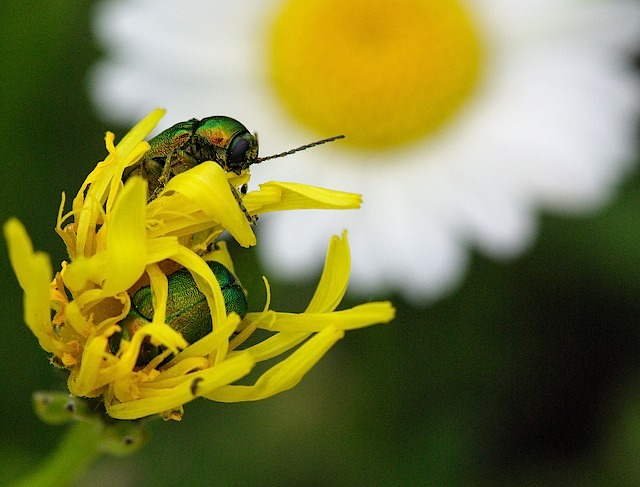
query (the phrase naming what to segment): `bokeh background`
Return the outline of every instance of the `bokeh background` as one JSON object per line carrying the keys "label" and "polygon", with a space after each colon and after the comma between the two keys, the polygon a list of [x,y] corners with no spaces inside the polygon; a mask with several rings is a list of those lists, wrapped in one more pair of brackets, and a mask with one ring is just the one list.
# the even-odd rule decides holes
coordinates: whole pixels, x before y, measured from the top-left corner
{"label": "bokeh background", "polygon": [[[640,175],[636,169],[624,180],[613,202],[600,212],[581,217],[541,215],[536,246],[519,258],[501,262],[474,255],[463,285],[444,299],[421,306],[398,295],[367,297],[392,299],[399,309],[395,322],[349,333],[295,389],[262,402],[230,405],[200,400],[188,404],[182,423],[150,422],[151,441],[141,451],[125,459],[102,457],[76,485],[524,485],[640,485]],[[11,0],[0,5],[0,148],[0,222],[14,215],[25,224],[37,248],[50,253],[54,268],[66,257],[62,243],[53,231],[62,190],[73,196],[87,173],[105,154],[103,138],[106,129],[121,137],[129,127],[108,126],[97,118],[86,90],[86,72],[101,54],[91,34],[90,17],[94,2],[55,0],[30,4]],[[4,240],[0,240],[0,274],[3,338],[0,342],[0,484],[34,467],[56,445],[65,428],[41,424],[31,409],[31,393],[40,389],[64,390],[64,375],[50,366],[46,356],[22,321],[22,293],[10,269]],[[313,292],[315,280],[300,282],[272,282],[275,308],[300,310]],[[254,253],[243,251],[236,270],[261,307],[260,262]]]}

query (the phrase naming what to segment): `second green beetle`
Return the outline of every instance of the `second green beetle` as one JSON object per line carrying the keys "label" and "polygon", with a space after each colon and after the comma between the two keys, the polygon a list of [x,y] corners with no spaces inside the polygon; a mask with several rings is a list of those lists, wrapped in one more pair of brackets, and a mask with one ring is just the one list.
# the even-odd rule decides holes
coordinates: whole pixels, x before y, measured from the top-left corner
{"label": "second green beetle", "polygon": [[[212,331],[212,322],[209,308],[205,297],[199,290],[190,272],[184,268],[168,275],[168,295],[165,320],[168,325],[182,334],[183,338],[190,344],[195,342]],[[131,308],[128,314],[119,324],[123,330],[110,337],[109,344],[112,353],[117,353],[122,339],[130,340],[139,329],[152,321],[154,313],[152,295],[150,286],[145,286],[137,291],[131,298]],[[223,265],[218,262],[212,261],[207,263],[213,272],[220,286],[225,303],[226,313],[235,312],[242,318],[246,315],[248,307],[247,297],[245,292],[233,274]],[[160,347],[153,346],[149,341],[144,340],[137,361],[137,366],[144,366],[163,351]]]}

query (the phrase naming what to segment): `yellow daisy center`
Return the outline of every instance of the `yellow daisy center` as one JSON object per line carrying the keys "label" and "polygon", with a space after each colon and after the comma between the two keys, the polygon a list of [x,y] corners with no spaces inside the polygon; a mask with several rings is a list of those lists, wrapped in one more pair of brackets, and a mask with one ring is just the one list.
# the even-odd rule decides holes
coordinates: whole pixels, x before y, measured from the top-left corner
{"label": "yellow daisy center", "polygon": [[420,139],[432,134],[452,118],[477,87],[483,59],[479,36],[466,10],[456,0],[405,0],[398,2],[379,0],[290,0],[276,18],[270,41],[271,56],[270,69],[275,88],[285,105],[298,121],[326,136],[344,133],[351,144],[364,149],[388,148]]}

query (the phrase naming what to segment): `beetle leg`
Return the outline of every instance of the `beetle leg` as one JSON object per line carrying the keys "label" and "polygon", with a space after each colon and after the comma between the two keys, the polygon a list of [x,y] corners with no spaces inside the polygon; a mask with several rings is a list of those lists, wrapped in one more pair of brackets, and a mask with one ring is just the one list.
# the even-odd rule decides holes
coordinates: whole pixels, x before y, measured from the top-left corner
{"label": "beetle leg", "polygon": [[250,215],[248,211],[244,205],[240,194],[245,194],[242,189],[246,186],[246,184],[241,187],[240,193],[238,191],[236,187],[229,183],[230,187],[235,198],[240,208],[243,212],[248,221],[252,224],[256,223],[258,219],[257,215]]}
{"label": "beetle leg", "polygon": [[161,187],[164,187],[172,177],[172,161],[176,153],[172,152],[166,157],[162,172],[160,176],[158,177],[158,181]]}
{"label": "beetle leg", "polygon": [[166,158],[160,176],[157,178],[158,184],[153,191],[149,197],[147,203],[153,200],[158,196],[172,176],[171,173],[171,161],[173,157],[174,153],[172,151]]}

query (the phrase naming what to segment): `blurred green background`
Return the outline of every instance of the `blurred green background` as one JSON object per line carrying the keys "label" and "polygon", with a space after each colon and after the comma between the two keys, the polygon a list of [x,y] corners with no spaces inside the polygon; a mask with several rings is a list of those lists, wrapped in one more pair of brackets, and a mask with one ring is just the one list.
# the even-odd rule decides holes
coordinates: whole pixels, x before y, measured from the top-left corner
{"label": "blurred green background", "polygon": [[[498,262],[474,255],[465,283],[453,295],[430,306],[414,307],[398,296],[365,296],[369,298],[392,298],[399,310],[395,323],[349,333],[295,389],[262,402],[230,405],[200,400],[188,404],[182,423],[152,422],[150,444],[129,458],[102,458],[76,485],[442,485],[640,485],[640,175],[630,174],[612,204],[600,213],[578,219],[543,215],[535,248],[515,261]],[[62,190],[73,196],[87,173],[105,156],[103,136],[108,128],[121,137],[128,127],[108,127],[96,118],[86,93],[86,71],[100,54],[92,38],[89,19],[93,2],[56,1],[31,3],[7,1],[0,6],[1,153],[0,222],[16,215],[27,227],[36,248],[49,252],[55,269],[66,256],[62,243],[53,231]],[[31,409],[30,396],[35,389],[64,389],[64,375],[50,366],[46,356],[22,321],[22,293],[12,273],[2,239],[0,254],[4,340],[0,341],[1,484],[33,468],[56,445],[65,428],[41,424]],[[316,284],[272,282],[276,308],[302,309]],[[253,254],[237,264],[241,280],[251,289],[260,285]]]}

